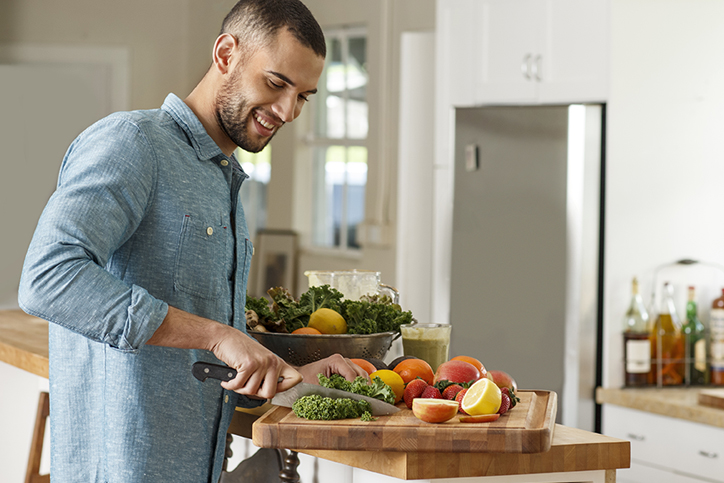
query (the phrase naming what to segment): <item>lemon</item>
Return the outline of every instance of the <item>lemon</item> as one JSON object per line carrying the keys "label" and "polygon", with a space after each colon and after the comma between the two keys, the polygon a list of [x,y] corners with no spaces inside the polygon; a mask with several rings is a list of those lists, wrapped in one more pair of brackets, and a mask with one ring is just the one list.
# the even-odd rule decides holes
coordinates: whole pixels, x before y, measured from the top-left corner
{"label": "lemon", "polygon": [[311,314],[309,320],[308,327],[316,329],[323,334],[343,334],[347,332],[347,325],[345,319],[337,312],[328,308],[320,308]]}
{"label": "lemon", "polygon": [[405,386],[405,383],[400,375],[393,371],[385,369],[381,369],[369,374],[370,380],[374,381],[374,377],[378,377],[393,390],[396,396],[395,403],[399,402],[403,398]]}
{"label": "lemon", "polygon": [[464,411],[470,415],[495,414],[500,409],[501,401],[501,392],[499,387],[493,382],[487,378],[483,378],[474,383],[468,390],[463,398],[461,406]]}

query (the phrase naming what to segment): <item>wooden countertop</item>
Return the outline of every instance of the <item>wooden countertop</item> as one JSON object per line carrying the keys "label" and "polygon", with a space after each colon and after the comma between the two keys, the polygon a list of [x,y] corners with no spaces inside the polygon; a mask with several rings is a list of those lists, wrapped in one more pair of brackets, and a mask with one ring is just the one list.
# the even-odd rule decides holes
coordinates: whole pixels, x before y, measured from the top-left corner
{"label": "wooden countertop", "polygon": [[48,321],[26,314],[21,309],[0,311],[0,361],[4,362],[42,377],[48,378]]}
{"label": "wooden countertop", "polygon": [[717,427],[724,428],[724,410],[701,405],[697,401],[700,392],[711,387],[691,388],[676,388],[672,387],[662,388],[606,388],[598,387],[596,393],[596,401],[600,404],[612,404],[620,406],[709,425]]}

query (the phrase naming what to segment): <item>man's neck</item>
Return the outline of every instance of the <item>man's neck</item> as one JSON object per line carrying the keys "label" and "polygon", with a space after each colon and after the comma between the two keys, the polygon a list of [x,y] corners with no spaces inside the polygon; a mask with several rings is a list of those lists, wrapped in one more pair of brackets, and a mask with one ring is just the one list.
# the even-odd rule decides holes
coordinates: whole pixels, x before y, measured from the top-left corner
{"label": "man's neck", "polygon": [[186,104],[195,114],[205,129],[207,133],[214,141],[225,155],[230,156],[237,147],[220,127],[215,114],[214,99],[208,86],[205,79],[203,79],[196,87],[184,100]]}

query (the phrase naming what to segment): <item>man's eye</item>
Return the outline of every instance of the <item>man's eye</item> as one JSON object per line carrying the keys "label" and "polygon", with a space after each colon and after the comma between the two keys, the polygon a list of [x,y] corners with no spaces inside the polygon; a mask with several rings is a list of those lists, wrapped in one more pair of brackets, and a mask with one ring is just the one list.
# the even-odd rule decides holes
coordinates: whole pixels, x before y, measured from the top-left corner
{"label": "man's eye", "polygon": [[308,97],[303,95],[299,95],[299,99],[305,102],[308,102],[309,100],[309,98]]}
{"label": "man's eye", "polygon": [[270,80],[269,83],[275,88],[280,89],[284,87],[283,85],[275,83],[275,82]]}

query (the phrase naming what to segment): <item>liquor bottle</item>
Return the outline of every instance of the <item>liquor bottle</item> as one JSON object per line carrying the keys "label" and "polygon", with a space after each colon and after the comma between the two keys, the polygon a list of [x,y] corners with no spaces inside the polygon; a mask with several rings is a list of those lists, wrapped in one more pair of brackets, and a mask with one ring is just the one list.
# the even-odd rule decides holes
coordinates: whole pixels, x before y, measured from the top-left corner
{"label": "liquor bottle", "polygon": [[688,286],[688,299],[686,307],[686,321],[682,328],[683,336],[685,341],[686,353],[686,360],[685,362],[687,383],[693,385],[703,385],[708,383],[708,366],[705,327],[698,317],[695,290],[694,286]]}
{"label": "liquor bottle", "polygon": [[630,305],[625,315],[623,336],[624,340],[624,365],[625,385],[630,387],[643,386],[648,384],[651,367],[651,342],[649,336],[649,316],[640,294],[637,280],[634,276],[632,283],[632,293]]}
{"label": "liquor bottle", "polygon": [[722,289],[722,296],[714,300],[712,306],[710,314],[710,335],[711,339],[710,352],[711,361],[710,372],[711,383],[717,385],[724,385],[724,289]]}
{"label": "liquor bottle", "polygon": [[652,362],[654,366],[654,383],[661,386],[681,385],[684,381],[684,346],[681,331],[681,325],[675,307],[673,296],[673,288],[670,283],[665,282],[661,307],[651,333],[652,355]]}

